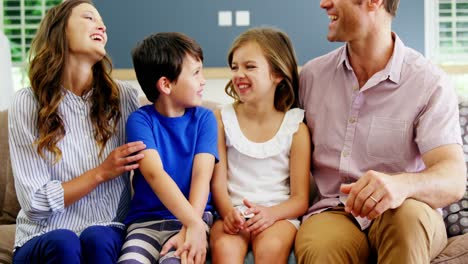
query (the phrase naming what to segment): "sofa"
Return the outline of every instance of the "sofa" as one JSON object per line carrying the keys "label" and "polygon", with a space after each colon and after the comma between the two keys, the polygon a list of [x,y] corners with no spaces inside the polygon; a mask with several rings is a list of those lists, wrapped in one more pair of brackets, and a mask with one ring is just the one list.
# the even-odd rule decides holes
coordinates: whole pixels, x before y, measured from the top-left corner
{"label": "sofa", "polygon": [[[7,111],[2,111],[0,114],[0,263],[11,263],[15,231],[15,219],[20,208],[16,196],[9,154],[8,139],[8,124],[7,120],[8,116]],[[457,264],[468,263],[468,190],[463,199],[460,201],[444,208],[444,216],[449,237],[449,241],[447,247],[430,263],[435,264]],[[464,144],[465,158],[468,162],[468,103],[460,103],[460,120]],[[253,263],[253,258],[250,253],[246,259],[246,263]],[[294,263],[294,256],[290,255],[289,263]],[[213,108],[214,104],[208,103],[207,106]]]}

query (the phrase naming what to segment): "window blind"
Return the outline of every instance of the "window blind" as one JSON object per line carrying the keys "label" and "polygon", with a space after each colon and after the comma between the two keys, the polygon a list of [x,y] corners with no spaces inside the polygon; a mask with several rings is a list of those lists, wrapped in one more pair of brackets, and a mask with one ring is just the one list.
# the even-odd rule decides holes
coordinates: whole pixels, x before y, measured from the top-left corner
{"label": "window blind", "polygon": [[37,31],[40,22],[44,16],[47,10],[61,2],[61,0],[3,0],[0,8],[1,14],[0,26],[2,26],[4,32],[10,42],[12,62],[14,66],[23,66],[26,61],[31,44],[31,42]]}

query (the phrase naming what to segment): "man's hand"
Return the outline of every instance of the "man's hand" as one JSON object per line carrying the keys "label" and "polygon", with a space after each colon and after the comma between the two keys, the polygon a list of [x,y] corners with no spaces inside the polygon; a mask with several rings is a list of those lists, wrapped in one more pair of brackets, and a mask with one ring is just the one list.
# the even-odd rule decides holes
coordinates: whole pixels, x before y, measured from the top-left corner
{"label": "man's hand", "polygon": [[399,207],[408,197],[408,186],[404,179],[404,175],[390,175],[383,173],[370,170],[365,173],[357,182],[350,184],[342,184],[339,191],[349,195],[345,205],[345,211],[351,213],[355,216],[366,217],[369,219],[374,219],[382,214],[389,209],[394,209]]}

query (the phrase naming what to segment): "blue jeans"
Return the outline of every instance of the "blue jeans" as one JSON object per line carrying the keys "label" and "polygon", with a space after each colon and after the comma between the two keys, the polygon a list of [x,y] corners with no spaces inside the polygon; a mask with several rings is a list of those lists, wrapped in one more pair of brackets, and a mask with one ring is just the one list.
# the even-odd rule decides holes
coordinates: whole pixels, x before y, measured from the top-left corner
{"label": "blue jeans", "polygon": [[115,227],[97,226],[91,226],[84,230],[79,237],[72,231],[65,229],[54,230],[40,236],[33,238],[20,247],[16,249],[13,258],[13,263],[64,263],[68,264],[81,263],[116,263],[125,237],[125,231]]}

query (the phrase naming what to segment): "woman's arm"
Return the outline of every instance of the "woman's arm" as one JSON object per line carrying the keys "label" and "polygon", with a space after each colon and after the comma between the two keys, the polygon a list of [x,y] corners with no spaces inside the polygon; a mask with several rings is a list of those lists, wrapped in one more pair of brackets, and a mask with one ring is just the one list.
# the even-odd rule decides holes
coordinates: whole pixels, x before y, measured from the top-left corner
{"label": "woman's arm", "polygon": [[[127,152],[137,151],[145,147],[140,143],[125,147],[121,147],[110,155],[115,158],[109,158],[97,168],[80,175],[59,175],[63,180],[57,179],[52,181],[50,173],[52,163],[43,159],[37,152],[37,146],[35,142],[38,136],[37,123],[37,114],[39,109],[33,93],[30,89],[23,89],[16,94],[9,109],[9,142],[13,169],[18,199],[25,213],[31,221],[38,221],[48,218],[53,214],[62,210],[67,206],[80,199],[91,191],[101,182],[120,175],[123,172],[135,168],[125,163],[140,159],[143,156],[136,156],[129,158],[123,155]],[[118,151],[122,149],[126,150],[124,152]]]}
{"label": "woman's arm", "polygon": [[145,155],[141,153],[134,155],[131,154],[136,153],[146,148],[142,141],[137,142],[132,142],[121,146],[113,150],[102,164],[95,168],[86,172],[79,176],[69,181],[62,183],[65,207],[74,203],[91,192],[93,190],[100,184],[119,176],[126,172],[139,168],[139,163],[133,163],[141,160]]}

